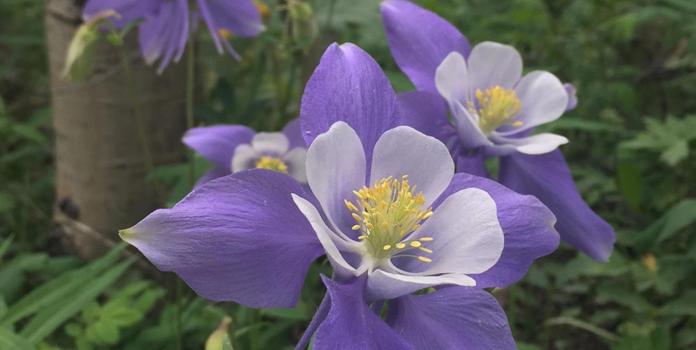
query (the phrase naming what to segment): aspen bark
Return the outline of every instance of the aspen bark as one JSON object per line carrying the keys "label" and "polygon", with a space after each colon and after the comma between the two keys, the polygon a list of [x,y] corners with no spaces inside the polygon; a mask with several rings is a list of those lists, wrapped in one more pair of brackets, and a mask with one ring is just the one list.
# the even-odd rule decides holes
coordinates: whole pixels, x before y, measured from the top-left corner
{"label": "aspen bark", "polygon": [[[101,255],[109,244],[118,240],[117,231],[135,224],[152,210],[162,205],[153,182],[146,179],[149,166],[182,161],[185,154],[180,139],[185,129],[185,64],[172,64],[160,75],[156,74],[155,69],[145,65],[138,52],[136,29],[126,39],[126,50],[132,74],[129,80],[123,65],[123,53],[102,39],[94,57],[94,70],[87,79],[81,82],[72,82],[61,76],[68,46],[81,21],[81,3],[75,0],[46,0],[45,24],[50,74],[55,148],[56,174],[55,178],[56,202],[55,216],[57,224],[71,246],[84,258],[93,258]],[[138,131],[137,116],[141,116],[149,157]],[[140,114],[134,111],[137,104]]]}

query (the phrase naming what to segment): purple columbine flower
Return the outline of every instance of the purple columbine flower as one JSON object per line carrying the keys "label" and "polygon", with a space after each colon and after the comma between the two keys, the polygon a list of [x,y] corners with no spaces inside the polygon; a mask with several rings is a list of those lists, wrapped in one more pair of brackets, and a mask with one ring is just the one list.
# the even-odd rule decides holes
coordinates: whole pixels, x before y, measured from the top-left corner
{"label": "purple columbine flower", "polygon": [[[535,126],[555,120],[566,110],[573,109],[577,102],[574,86],[567,84],[563,85],[551,72],[535,71],[522,76],[522,61],[517,51],[510,46],[489,42],[479,43],[472,50],[466,37],[448,22],[434,13],[405,0],[386,0],[380,5],[391,53],[400,68],[414,84],[419,92],[441,97],[441,104],[449,105],[454,124],[441,128],[437,134],[425,132],[448,142],[457,164],[457,170],[483,176],[489,176],[484,166],[485,158],[494,156],[500,159],[499,182],[521,193],[535,195],[551,208],[558,218],[557,228],[564,240],[594,259],[606,261],[612,252],[615,236],[612,227],[592,211],[579,195],[564,157],[557,147],[567,141],[564,137],[545,133],[529,136]],[[421,115],[432,116],[433,112],[423,111]]]}
{"label": "purple columbine flower", "polygon": [[236,172],[256,168],[272,170],[288,174],[301,183],[306,183],[305,165],[306,149],[305,142],[301,135],[299,119],[294,119],[285,126],[282,132],[268,132],[256,133],[248,127],[239,125],[216,125],[205,127],[199,127],[188,130],[182,140],[186,145],[214,164],[213,168],[201,177],[196,184],[197,187],[210,180]]}
{"label": "purple columbine flower", "polygon": [[[311,194],[289,175],[263,169],[245,170],[207,182],[170,209],[159,209],[131,228],[121,232],[121,237],[136,247],[161,270],[177,272],[200,296],[217,301],[233,301],[252,307],[291,307],[296,303],[309,265],[318,257],[326,254],[334,269],[334,278],[323,278],[328,291],[297,349],[303,349],[314,335],[314,349],[441,349],[445,348],[510,349],[516,348],[503,310],[484,288],[508,286],[521,278],[535,259],[553,251],[559,242],[554,215],[533,196],[520,195],[490,180],[467,174],[456,174],[448,148],[441,142],[412,128],[421,121],[407,104],[401,103],[378,64],[356,45],[330,45],[306,87],[301,108],[302,134],[308,143],[306,172]],[[435,291],[417,296],[412,292],[434,286]],[[380,317],[381,306],[388,305],[387,318]]]}
{"label": "purple columbine flower", "polygon": [[[89,0],[85,6],[83,16],[86,20],[102,11],[113,10],[121,16],[113,23],[120,28],[136,20],[142,20],[139,30],[139,40],[142,55],[149,65],[161,59],[158,71],[162,71],[172,60],[178,62],[184,53],[190,30],[190,26],[194,25],[198,15],[192,15],[188,0]],[[242,37],[254,37],[264,29],[260,14],[252,0],[197,0],[198,12],[205,22],[210,32],[219,54],[226,51],[235,58],[239,57],[227,40],[233,34]]]}

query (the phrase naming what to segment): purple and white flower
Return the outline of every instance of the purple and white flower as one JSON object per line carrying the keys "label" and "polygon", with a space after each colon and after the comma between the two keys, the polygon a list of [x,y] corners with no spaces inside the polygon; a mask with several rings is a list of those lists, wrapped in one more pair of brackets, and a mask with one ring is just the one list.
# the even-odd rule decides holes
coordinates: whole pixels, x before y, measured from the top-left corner
{"label": "purple and white flower", "polygon": [[181,141],[215,165],[215,166],[198,180],[197,186],[216,178],[236,172],[255,168],[272,170],[288,174],[301,183],[306,183],[305,165],[306,149],[305,142],[300,133],[300,126],[299,119],[295,119],[287,124],[281,132],[266,132],[256,133],[248,127],[239,125],[216,125],[205,127],[199,127],[188,130]]}
{"label": "purple and white flower", "polygon": [[142,20],[139,30],[139,40],[141,53],[149,65],[160,59],[159,69],[160,73],[171,61],[178,62],[184,53],[190,32],[190,27],[194,25],[200,15],[205,22],[209,30],[217,49],[221,55],[225,50],[234,57],[239,57],[228,41],[228,37],[232,34],[242,37],[252,37],[257,35],[264,29],[259,12],[252,0],[197,0],[198,7],[196,12],[191,11],[188,0],[89,0],[85,6],[83,16],[86,20],[99,13],[106,10],[113,10],[121,17],[113,22],[119,29],[136,20]]}
{"label": "purple and white flower", "polygon": [[[491,42],[483,42],[471,48],[465,36],[443,18],[407,0],[386,0],[381,3],[381,11],[391,52],[400,69],[408,76],[420,93],[440,97],[440,103],[449,106],[454,125],[439,128],[440,134],[425,132],[448,142],[459,171],[489,177],[483,162],[488,157],[499,157],[500,163],[499,182],[521,193],[535,195],[553,210],[558,218],[557,228],[563,240],[597,260],[607,260],[612,251],[615,235],[612,227],[592,211],[578,193],[567,165],[558,147],[568,141],[565,137],[548,133],[530,135],[535,127],[557,119],[565,111],[575,108],[577,102],[574,86],[561,83],[553,74],[542,71],[534,71],[522,76],[522,60],[518,52],[510,46]],[[432,119],[436,111],[419,113]]]}
{"label": "purple and white flower", "polygon": [[[306,87],[301,110],[302,134],[308,142],[306,173],[311,193],[287,174],[263,169],[245,170],[207,182],[170,209],[159,209],[131,228],[121,232],[122,238],[136,247],[161,270],[176,272],[201,296],[218,301],[233,301],[252,307],[290,307],[296,303],[310,263],[325,254],[334,268],[333,278],[323,278],[328,291],[297,349],[303,349],[314,335],[314,349],[440,349],[444,348],[511,349],[516,348],[503,310],[484,288],[503,287],[520,280],[534,260],[555,250],[560,239],[553,228],[555,216],[533,196],[520,195],[488,179],[456,173],[449,151],[443,143],[412,128],[414,113],[407,113],[377,63],[356,45],[330,45]],[[418,296],[412,292],[438,286],[435,291]],[[381,305],[388,304],[387,318],[380,317]]]}
{"label": "purple and white flower", "polygon": [[568,142],[565,137],[548,133],[526,136],[527,131],[537,126],[558,119],[568,106],[568,95],[561,82],[553,74],[543,71],[533,71],[522,77],[522,60],[520,54],[513,47],[493,42],[484,42],[475,46],[466,60],[459,52],[451,52],[437,68],[435,74],[435,85],[441,96],[447,101],[453,116],[462,147],[469,149],[480,148],[485,154],[506,155],[517,152],[525,154],[540,154],[547,153]]}

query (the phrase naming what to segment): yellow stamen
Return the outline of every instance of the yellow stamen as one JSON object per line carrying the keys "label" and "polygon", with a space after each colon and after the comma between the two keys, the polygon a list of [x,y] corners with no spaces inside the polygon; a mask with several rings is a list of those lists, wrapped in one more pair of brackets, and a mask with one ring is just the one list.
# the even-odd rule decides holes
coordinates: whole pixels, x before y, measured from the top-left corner
{"label": "yellow stamen", "polygon": [[433,238],[431,237],[421,237],[419,240],[422,242],[428,242],[433,241]]}
{"label": "yellow stamen", "polygon": [[344,200],[344,203],[345,205],[350,211],[357,212],[358,210],[353,203],[347,200]]}
{"label": "yellow stamen", "polygon": [[233,36],[232,32],[225,28],[219,28],[218,31],[218,35],[225,40],[230,40]]}
{"label": "yellow stamen", "polygon": [[484,90],[477,89],[475,93],[477,104],[470,103],[468,107],[471,112],[476,113],[479,117],[479,127],[484,133],[488,134],[502,125],[508,123],[512,123],[512,126],[519,127],[521,122],[512,122],[513,118],[517,116],[521,109],[521,102],[514,90],[504,88],[497,85]]}
{"label": "yellow stamen", "polygon": [[356,231],[363,231],[359,239],[365,243],[369,253],[379,259],[387,258],[406,248],[420,248],[425,240],[405,240],[403,239],[420,228],[422,222],[432,216],[432,209],[425,207],[425,198],[422,192],[417,192],[409,182],[407,175],[399,178],[388,177],[381,180],[369,187],[365,186],[353,192],[355,201],[345,200],[344,204],[356,222],[351,228]]}
{"label": "yellow stamen", "polygon": [[427,263],[433,262],[431,261],[433,260],[427,257],[422,256],[418,256],[417,259],[422,262]]}
{"label": "yellow stamen", "polygon": [[423,247],[419,247],[418,249],[424,252],[430,254],[434,252],[430,249]]}
{"label": "yellow stamen", "polygon": [[270,13],[270,9],[269,6],[264,3],[260,1],[255,1],[255,5],[257,9],[262,17],[262,18],[266,18],[268,17]]}
{"label": "yellow stamen", "polygon": [[279,172],[284,173],[288,173],[288,168],[282,159],[276,157],[268,156],[263,156],[256,162],[255,167],[261,169],[265,169]]}

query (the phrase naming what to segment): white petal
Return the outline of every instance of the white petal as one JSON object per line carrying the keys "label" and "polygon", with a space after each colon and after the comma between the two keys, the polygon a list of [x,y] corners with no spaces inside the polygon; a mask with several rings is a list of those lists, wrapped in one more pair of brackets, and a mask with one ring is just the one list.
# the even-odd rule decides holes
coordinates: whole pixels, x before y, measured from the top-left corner
{"label": "white petal", "polygon": [[288,167],[289,175],[299,182],[303,183],[307,183],[306,170],[306,156],[307,150],[302,147],[296,147],[289,152],[282,158]]}
{"label": "white petal", "polygon": [[524,76],[515,89],[522,106],[518,120],[524,123],[519,127],[508,127],[505,131],[505,135],[514,134],[557,119],[564,113],[568,104],[568,94],[560,81],[557,77],[550,73],[542,71],[534,71]]}
{"label": "white petal", "polygon": [[255,150],[263,154],[281,155],[287,152],[289,147],[289,141],[287,137],[282,132],[278,132],[272,133],[262,132],[255,135],[252,141],[252,145]]}
{"label": "white petal", "polygon": [[371,185],[382,179],[391,176],[397,179],[407,174],[411,186],[415,185],[417,191],[422,191],[426,200],[425,207],[429,206],[444,190],[449,184],[454,174],[454,163],[447,146],[435,138],[423,134],[410,127],[400,126],[387,131],[380,137],[375,146],[373,155],[371,171]]}
{"label": "white petal", "polygon": [[344,204],[344,200],[354,198],[352,192],[366,185],[366,161],[362,144],[356,132],[345,122],[335,122],[327,132],[318,136],[312,143],[307,151],[306,165],[307,179],[309,185],[335,229],[344,233],[350,231],[353,221],[349,211]]}
{"label": "white petal", "polygon": [[254,161],[258,159],[261,155],[249,144],[241,144],[235,148],[234,154],[231,161],[231,166],[232,172],[237,172],[242,170],[246,170],[255,167]]}
{"label": "white petal", "polygon": [[471,114],[461,103],[456,102],[451,104],[450,104],[460,142],[467,149],[473,149],[480,146],[490,145],[491,141],[487,137],[480,128],[478,124],[478,118],[475,114]]}
{"label": "white petal", "polygon": [[448,274],[436,276],[419,276],[388,272],[379,269],[369,273],[367,283],[367,294],[368,300],[380,300],[396,298],[426,288],[434,286],[443,285],[476,286],[475,280],[468,276],[463,274]]}
{"label": "white petal", "polygon": [[469,75],[467,69],[467,64],[463,56],[457,52],[453,52],[448,55],[436,69],[435,84],[439,93],[449,102],[458,101],[464,102],[470,100],[469,87]]}
{"label": "white petal", "polygon": [[515,48],[511,46],[493,42],[483,42],[478,44],[473,48],[469,57],[468,62],[470,85],[472,93],[479,89],[484,90],[496,86],[500,86],[511,90],[519,80],[521,76],[522,68],[522,59],[519,53]]}
{"label": "white petal", "polygon": [[548,133],[542,133],[523,138],[509,138],[501,136],[495,137],[495,142],[514,146],[518,152],[526,154],[535,155],[547,153],[553,151],[559,146],[568,143],[568,139],[560,135]]}
{"label": "white petal", "polygon": [[310,202],[299,196],[292,194],[293,200],[299,209],[307,219],[314,230],[325,251],[328,258],[332,264],[334,271],[343,275],[356,275],[357,270],[347,262],[341,253],[341,250],[356,253],[359,249],[360,243],[352,241],[347,241],[329,228],[324,221],[316,208]]}
{"label": "white petal", "polygon": [[[454,273],[475,274],[484,272],[493,266],[501,256],[504,245],[504,237],[502,228],[498,220],[496,204],[488,193],[478,188],[469,188],[454,193],[444,200],[440,206],[436,208],[433,214],[411,238],[416,239],[425,236],[430,236],[434,240],[424,245],[433,251],[432,255],[420,254],[432,259],[431,263],[414,262],[408,266],[420,267],[416,272],[420,275],[430,275],[444,273]],[[411,253],[407,250],[405,254]]]}

